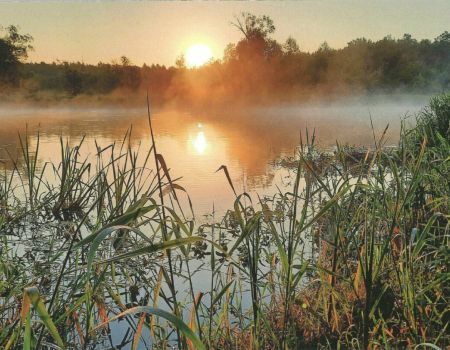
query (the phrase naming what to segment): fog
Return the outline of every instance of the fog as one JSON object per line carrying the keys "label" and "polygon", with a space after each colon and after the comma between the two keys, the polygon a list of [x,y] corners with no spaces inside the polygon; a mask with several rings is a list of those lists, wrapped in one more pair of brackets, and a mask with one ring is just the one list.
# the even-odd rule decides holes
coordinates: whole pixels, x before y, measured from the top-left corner
{"label": "fog", "polygon": [[[413,115],[428,103],[430,96],[424,95],[378,95],[362,95],[342,98],[332,97],[300,103],[288,103],[261,107],[249,105],[237,107],[233,105],[203,108],[193,107],[183,109],[172,106],[158,107],[151,107],[151,112],[155,120],[155,131],[157,135],[171,135],[176,138],[185,137],[184,132],[192,125],[203,123],[215,128],[224,139],[232,140],[231,149],[241,156],[250,149],[270,149],[277,154],[295,147],[299,143],[301,133],[315,131],[319,145],[323,147],[333,146],[337,141],[346,144],[370,146],[373,141],[372,125],[376,134],[384,130],[388,124],[388,144],[394,145],[398,139],[402,119],[411,126],[414,121]],[[133,126],[133,135],[137,140],[148,135],[147,114],[146,101],[142,100],[139,107],[132,107],[103,104],[88,106],[72,101],[68,104],[45,107],[14,104],[0,106],[0,146],[15,144],[18,132],[24,132],[27,125],[31,135],[39,130],[44,137],[67,137],[74,140],[85,135],[91,138],[101,137],[112,140],[120,139],[129,127]],[[260,160],[263,164],[267,159],[264,157]],[[237,147],[247,145],[243,150]]]}
{"label": "fog", "polygon": [[[164,157],[174,178],[180,178],[181,185],[187,189],[198,211],[203,213],[210,212],[213,198],[217,210],[224,209],[232,205],[233,195],[223,175],[215,172],[222,164],[227,166],[237,189],[242,190],[261,190],[266,194],[284,185],[286,173],[272,166],[280,157],[292,156],[301,139],[305,140],[306,130],[311,134],[315,132],[317,145],[325,149],[335,146],[337,142],[350,145],[373,147],[373,136],[379,137],[389,123],[385,145],[394,145],[398,142],[401,120],[413,125],[412,116],[428,102],[428,96],[406,95],[386,96],[376,95],[311,101],[299,104],[283,104],[264,107],[227,105],[220,108],[194,108],[152,107],[151,112],[158,150]],[[74,148],[85,135],[81,155],[95,162],[96,142],[103,148],[114,142],[120,145],[127,130],[131,129],[131,147],[136,151],[140,145],[143,155],[150,147],[150,143],[146,104],[144,99],[139,107],[111,106],[104,104],[89,107],[75,103],[46,107],[31,107],[18,104],[0,107],[0,168],[12,169],[15,162],[21,166],[21,153],[18,135],[28,129],[30,147],[33,152],[37,143],[37,130],[40,134],[38,166],[42,167],[45,162],[58,162],[60,155],[60,136]]]}

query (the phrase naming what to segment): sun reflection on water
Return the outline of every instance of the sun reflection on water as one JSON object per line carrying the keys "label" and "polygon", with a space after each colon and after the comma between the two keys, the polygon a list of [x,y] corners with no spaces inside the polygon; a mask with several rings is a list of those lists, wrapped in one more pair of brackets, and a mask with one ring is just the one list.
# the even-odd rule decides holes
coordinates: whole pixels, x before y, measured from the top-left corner
{"label": "sun reflection on water", "polygon": [[207,143],[204,132],[203,131],[199,131],[197,134],[196,138],[193,140],[193,144],[197,154],[201,155],[205,153],[207,147]]}

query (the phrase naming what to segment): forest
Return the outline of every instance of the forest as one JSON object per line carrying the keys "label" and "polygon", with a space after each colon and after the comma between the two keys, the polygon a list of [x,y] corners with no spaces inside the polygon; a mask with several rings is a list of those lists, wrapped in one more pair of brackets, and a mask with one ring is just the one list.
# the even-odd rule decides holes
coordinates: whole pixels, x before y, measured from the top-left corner
{"label": "forest", "polygon": [[0,99],[9,100],[20,97],[33,101],[70,99],[84,97],[106,98],[111,95],[115,101],[138,96],[149,90],[153,102],[158,104],[175,103],[205,105],[214,102],[270,103],[296,101],[322,96],[335,95],[402,92],[413,93],[417,92],[436,93],[447,91],[450,87],[450,34],[447,30],[432,40],[426,39],[418,40],[407,34],[400,38],[388,36],[376,41],[364,38],[357,38],[349,42],[345,47],[336,49],[331,47],[325,42],[314,52],[303,51],[300,43],[290,36],[285,42],[279,42],[272,38],[276,28],[271,17],[243,13],[230,23],[242,34],[242,39],[235,43],[228,44],[221,59],[216,59],[198,68],[187,68],[183,54],[179,56],[173,66],[168,67],[158,64],[144,64],[140,67],[134,64],[125,55],[108,63],[100,62],[96,65],[79,62],[28,62],[27,58],[33,39],[30,34],[21,34],[16,26],[6,26],[0,39]]}

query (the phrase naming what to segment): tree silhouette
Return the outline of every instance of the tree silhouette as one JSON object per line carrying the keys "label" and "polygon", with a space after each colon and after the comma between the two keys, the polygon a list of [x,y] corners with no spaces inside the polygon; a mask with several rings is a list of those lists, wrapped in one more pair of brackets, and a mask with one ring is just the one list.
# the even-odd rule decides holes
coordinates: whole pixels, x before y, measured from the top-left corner
{"label": "tree silhouette", "polygon": [[299,46],[296,40],[290,36],[286,40],[283,46],[283,52],[288,55],[298,54],[300,51]]}
{"label": "tree silhouette", "polygon": [[269,37],[270,34],[274,33],[275,27],[271,18],[267,16],[257,16],[247,12],[243,12],[240,16],[236,16],[234,22],[231,22],[231,25],[237,28],[245,37],[237,43],[234,55],[240,60],[247,61],[256,61],[270,57],[277,53],[281,52],[280,45]]}
{"label": "tree silhouette", "polygon": [[175,62],[175,66],[179,69],[186,69],[186,65],[185,58],[183,54],[182,54],[178,56]]}
{"label": "tree silhouette", "polygon": [[66,81],[65,86],[68,92],[73,96],[75,96],[81,93],[82,89],[83,79],[81,74],[76,70],[71,68],[67,65],[66,67],[65,74],[65,79]]}
{"label": "tree silhouette", "polygon": [[275,27],[271,18],[265,15],[257,17],[257,16],[247,12],[242,12],[240,16],[235,16],[235,22],[231,22],[231,24],[244,34],[245,38],[248,40],[255,38],[266,38],[275,31]]}
{"label": "tree silhouette", "polygon": [[5,29],[6,35],[0,38],[0,82],[9,85],[18,85],[19,79],[18,68],[22,60],[25,60],[28,56],[28,51],[32,49],[31,43],[33,39],[29,34],[20,34],[16,26],[11,25]]}
{"label": "tree silhouette", "polygon": [[137,67],[125,55],[112,63],[93,65],[78,63],[60,64],[32,63],[22,64],[30,47],[31,36],[19,34],[17,27],[8,27],[0,41],[0,85],[7,86],[20,82],[24,91],[36,93],[42,91],[67,92],[72,96],[79,94],[106,94],[117,90],[134,92],[149,86],[153,99],[161,103],[168,102],[193,103],[199,105],[205,103],[234,101],[256,103],[269,103],[306,98],[313,94],[321,95],[354,93],[383,92],[433,93],[450,90],[450,32],[445,32],[434,39],[417,40],[408,33],[397,39],[389,36],[377,41],[360,38],[350,41],[344,48],[334,49],[325,43],[313,52],[303,52],[294,38],[289,37],[283,42],[277,42],[272,36],[276,27],[269,16],[258,16],[245,12],[234,18],[232,24],[242,35],[238,42],[229,44],[224,51],[223,60],[210,63],[192,70],[187,67],[184,56],[179,56],[172,67],[156,65]]}

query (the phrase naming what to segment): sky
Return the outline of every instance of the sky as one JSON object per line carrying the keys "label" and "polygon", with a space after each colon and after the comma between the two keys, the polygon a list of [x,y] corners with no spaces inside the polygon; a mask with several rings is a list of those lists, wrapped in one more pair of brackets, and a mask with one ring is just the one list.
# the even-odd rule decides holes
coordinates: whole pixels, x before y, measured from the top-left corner
{"label": "sky", "polygon": [[418,39],[433,39],[446,30],[450,31],[450,0],[422,1],[331,1],[199,2],[96,1],[58,2],[36,2],[0,1],[0,25],[5,27],[11,24],[19,26],[22,33],[30,33],[34,38],[34,50],[28,59],[33,62],[76,61],[93,64],[117,60],[124,54],[135,64],[157,64],[173,65],[177,57],[194,44],[201,43],[209,46],[215,58],[222,58],[223,50],[228,43],[238,41],[242,35],[230,24],[234,17],[244,11],[260,15],[266,14],[272,18],[277,29],[272,37],[282,42],[289,36],[295,37],[302,51],[315,51],[322,42],[327,41],[331,47],[340,48],[353,39],[362,37],[377,40],[389,34],[399,38],[406,32]]}

